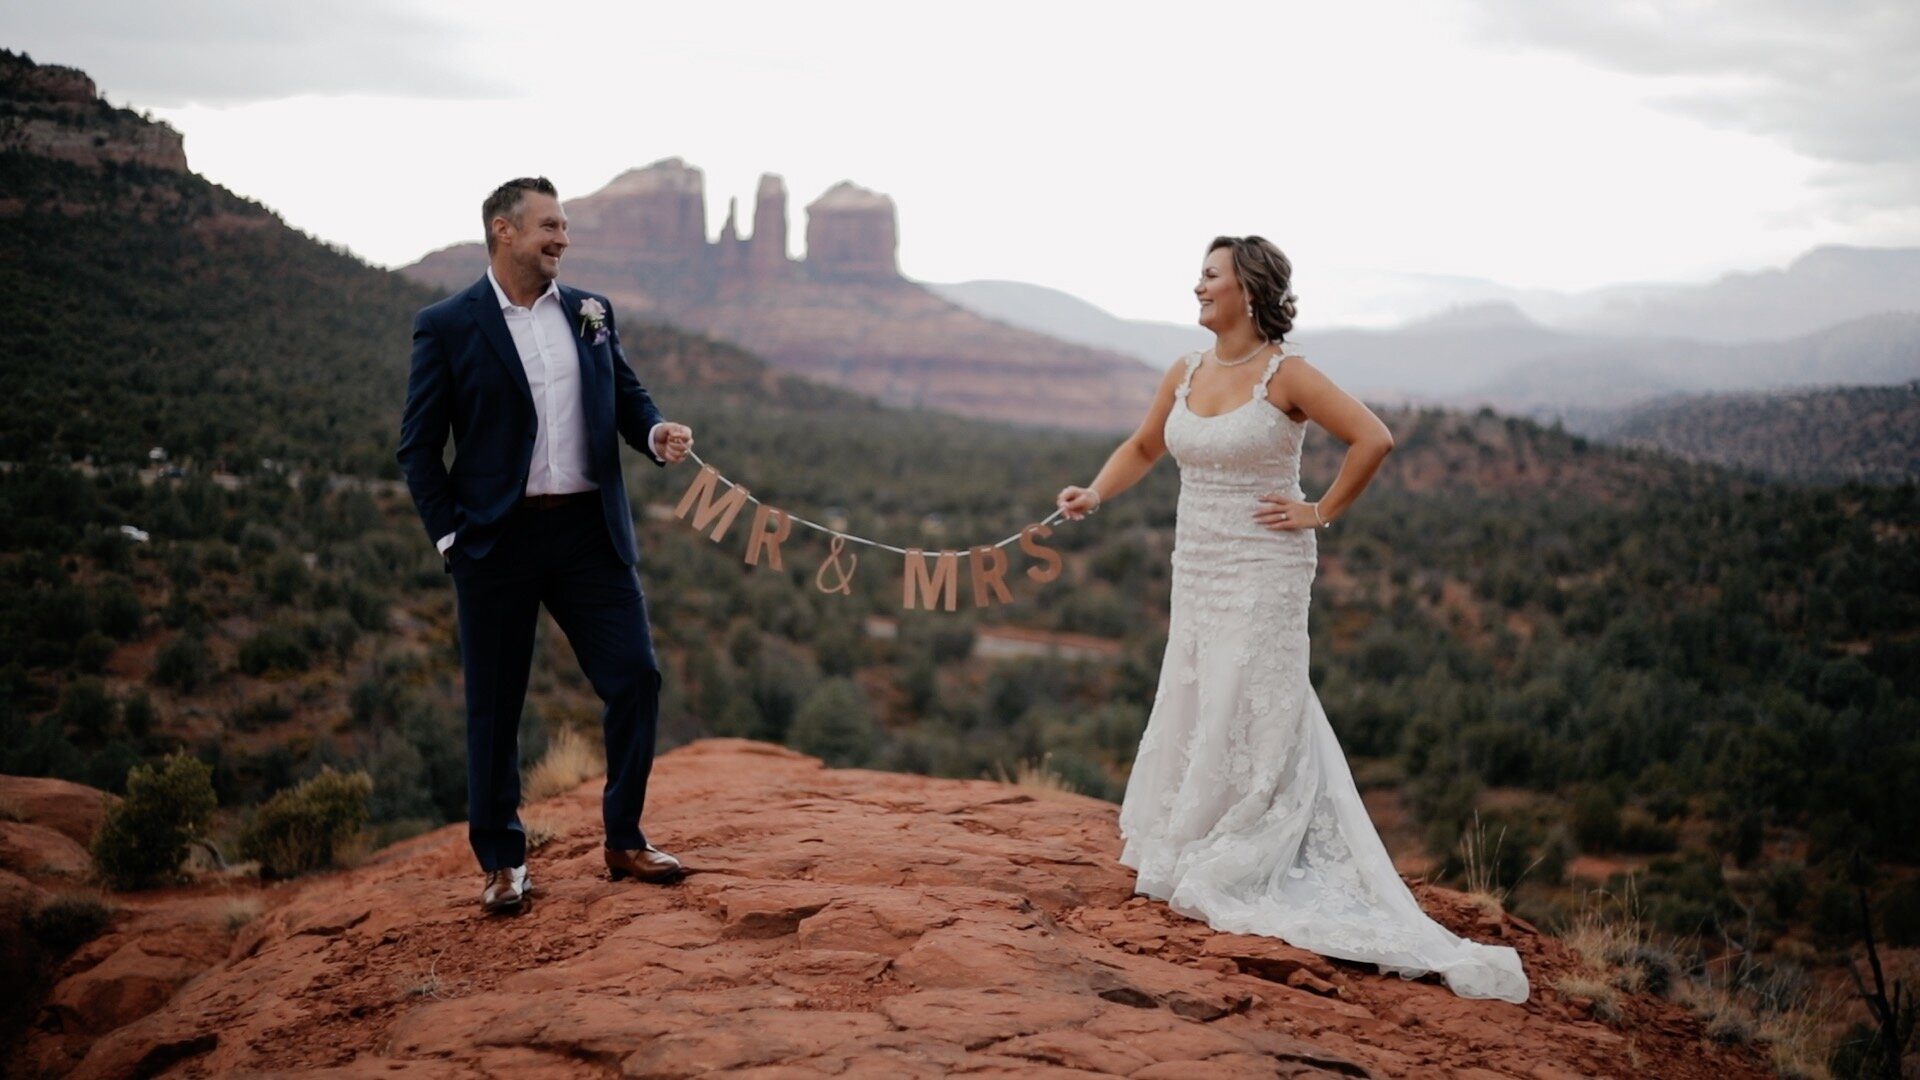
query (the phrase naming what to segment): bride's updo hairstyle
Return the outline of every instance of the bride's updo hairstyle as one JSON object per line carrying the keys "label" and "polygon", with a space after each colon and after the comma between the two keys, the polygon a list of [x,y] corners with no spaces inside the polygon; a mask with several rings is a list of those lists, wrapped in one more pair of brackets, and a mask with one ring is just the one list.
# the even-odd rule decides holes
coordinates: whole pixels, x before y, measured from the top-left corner
{"label": "bride's updo hairstyle", "polygon": [[1296,315],[1296,296],[1290,289],[1292,270],[1290,260],[1271,242],[1257,235],[1242,237],[1221,236],[1214,239],[1208,249],[1208,253],[1224,248],[1231,249],[1236,275],[1251,304],[1253,320],[1262,337],[1274,343],[1282,342],[1292,329]]}

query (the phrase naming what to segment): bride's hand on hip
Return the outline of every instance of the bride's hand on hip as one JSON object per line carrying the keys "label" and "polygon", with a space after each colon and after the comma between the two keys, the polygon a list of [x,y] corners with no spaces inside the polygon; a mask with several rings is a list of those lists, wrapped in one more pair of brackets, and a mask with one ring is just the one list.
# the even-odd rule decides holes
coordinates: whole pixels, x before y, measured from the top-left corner
{"label": "bride's hand on hip", "polygon": [[1068,519],[1077,521],[1097,511],[1101,503],[1101,498],[1096,492],[1089,488],[1070,486],[1063,489],[1056,498],[1056,506]]}
{"label": "bride's hand on hip", "polygon": [[1270,495],[1261,496],[1253,516],[1257,524],[1272,531],[1282,531],[1319,528],[1327,522],[1320,516],[1317,503],[1292,500],[1279,495]]}

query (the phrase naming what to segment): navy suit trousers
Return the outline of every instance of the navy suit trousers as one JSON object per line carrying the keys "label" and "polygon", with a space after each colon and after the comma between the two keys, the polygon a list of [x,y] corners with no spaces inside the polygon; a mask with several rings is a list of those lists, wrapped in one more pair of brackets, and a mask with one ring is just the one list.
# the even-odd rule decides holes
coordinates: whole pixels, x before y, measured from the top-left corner
{"label": "navy suit trousers", "polygon": [[523,865],[527,851],[520,815],[519,723],[525,700],[539,608],[544,604],[564,633],[601,702],[608,773],[602,807],[608,847],[637,850],[647,844],[639,825],[656,744],[660,678],[638,575],[616,555],[598,499],[586,498],[554,510],[520,509],[507,518],[495,544],[482,559],[464,555],[456,542],[448,558],[456,589],[467,711],[469,835],[482,869],[489,871]]}

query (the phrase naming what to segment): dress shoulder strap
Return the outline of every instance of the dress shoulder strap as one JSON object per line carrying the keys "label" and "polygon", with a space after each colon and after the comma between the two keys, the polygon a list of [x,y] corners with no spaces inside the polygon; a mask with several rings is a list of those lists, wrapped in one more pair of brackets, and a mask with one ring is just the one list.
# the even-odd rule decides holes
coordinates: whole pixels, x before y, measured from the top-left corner
{"label": "dress shoulder strap", "polygon": [[1205,352],[1204,350],[1197,350],[1185,355],[1182,359],[1186,366],[1186,371],[1177,390],[1177,396],[1184,398],[1189,391],[1192,378],[1200,365]]}
{"label": "dress shoulder strap", "polygon": [[1289,346],[1282,344],[1269,359],[1262,377],[1252,388],[1252,396],[1256,398],[1263,397],[1268,393],[1268,385],[1281,366],[1283,361],[1289,357],[1298,355]]}

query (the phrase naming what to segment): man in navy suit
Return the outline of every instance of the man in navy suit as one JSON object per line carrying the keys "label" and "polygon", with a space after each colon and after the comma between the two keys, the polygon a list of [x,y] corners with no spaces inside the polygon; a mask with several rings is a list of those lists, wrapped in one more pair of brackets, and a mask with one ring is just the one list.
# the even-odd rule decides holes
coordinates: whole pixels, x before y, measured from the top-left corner
{"label": "man in navy suit", "polygon": [[[482,204],[490,268],[472,287],[417,313],[398,458],[428,534],[442,552],[455,583],[467,706],[469,836],[486,879],[481,902],[487,912],[518,911],[531,893],[520,801],[518,738],[539,608],[543,603],[563,630],[602,702],[607,771],[603,808],[606,863],[612,875],[663,884],[682,876],[680,861],[648,844],[639,824],[655,747],[660,677],[636,567],[638,559],[618,446],[622,439],[660,465],[684,461],[694,441],[690,428],[664,419],[626,361],[607,299],[557,283],[558,264],[569,243],[565,212],[546,178],[521,178],[499,186]],[[450,469],[442,460],[449,433],[456,447]]]}

